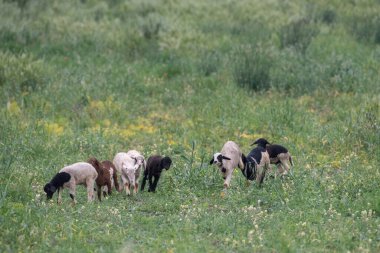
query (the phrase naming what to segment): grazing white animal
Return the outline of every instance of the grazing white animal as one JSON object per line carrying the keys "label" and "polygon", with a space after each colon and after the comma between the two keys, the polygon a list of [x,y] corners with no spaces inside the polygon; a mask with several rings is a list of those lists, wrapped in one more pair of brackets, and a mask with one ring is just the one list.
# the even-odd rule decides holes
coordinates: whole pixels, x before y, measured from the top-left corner
{"label": "grazing white animal", "polygon": [[61,193],[64,188],[68,188],[70,196],[74,204],[78,203],[75,198],[76,185],[82,185],[86,186],[88,199],[89,202],[93,201],[94,197],[94,184],[98,174],[95,168],[91,164],[84,162],[78,162],[63,168],[56,174],[50,182],[45,185],[44,190],[47,195],[47,199],[51,199],[54,193],[54,192],[58,190],[58,203],[61,203]]}

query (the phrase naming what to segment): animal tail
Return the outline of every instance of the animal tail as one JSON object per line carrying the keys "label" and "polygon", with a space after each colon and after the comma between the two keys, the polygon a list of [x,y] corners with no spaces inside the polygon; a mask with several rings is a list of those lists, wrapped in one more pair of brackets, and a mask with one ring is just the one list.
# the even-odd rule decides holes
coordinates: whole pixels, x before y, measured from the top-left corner
{"label": "animal tail", "polygon": [[289,155],[289,160],[291,165],[294,166],[292,159],[291,155],[290,157]]}

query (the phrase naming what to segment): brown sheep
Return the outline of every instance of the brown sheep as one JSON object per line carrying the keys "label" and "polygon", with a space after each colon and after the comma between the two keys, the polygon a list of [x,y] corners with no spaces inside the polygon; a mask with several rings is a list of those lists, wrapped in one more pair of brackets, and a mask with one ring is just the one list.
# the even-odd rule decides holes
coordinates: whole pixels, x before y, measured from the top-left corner
{"label": "brown sheep", "polygon": [[87,162],[93,166],[96,170],[98,174],[98,176],[95,181],[97,186],[97,193],[99,201],[101,201],[101,197],[102,187],[105,186],[107,187],[109,195],[110,194],[111,194],[112,189],[111,184],[111,180],[110,171],[103,166],[95,157],[90,157]]}
{"label": "brown sheep", "polygon": [[[112,162],[108,160],[104,160],[106,161],[102,161],[102,164],[105,169],[109,172],[111,183],[111,187],[115,187],[116,190],[120,192],[119,184],[117,176],[117,172],[116,168]],[[105,187],[103,190],[104,195],[105,197],[106,192],[110,195],[112,192],[113,191],[106,186]]]}

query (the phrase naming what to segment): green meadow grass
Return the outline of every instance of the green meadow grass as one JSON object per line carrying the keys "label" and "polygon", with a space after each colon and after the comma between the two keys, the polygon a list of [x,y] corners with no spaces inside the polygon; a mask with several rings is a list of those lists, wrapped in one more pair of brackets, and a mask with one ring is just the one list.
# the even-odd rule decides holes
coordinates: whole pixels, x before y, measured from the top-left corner
{"label": "green meadow grass", "polygon": [[[355,1],[324,0],[312,1],[230,1],[120,0],[54,1],[2,0],[0,7],[0,252],[340,252],[380,252],[380,246],[380,15],[380,2],[375,0]],[[155,194],[143,192],[131,197],[115,192],[102,202],[86,203],[86,189],[80,185],[77,189],[78,205],[72,206],[67,191],[63,195],[63,205],[57,205],[56,196],[48,203],[42,188],[63,166],[94,156],[101,160],[112,160],[116,152],[138,149],[147,157],[154,154],[169,155],[173,161],[172,167],[162,175]],[[290,149],[295,164],[291,175],[283,179],[267,179],[260,189],[254,182],[247,186],[241,171],[234,171],[231,188],[223,192],[223,181],[217,169],[208,164],[214,152],[218,152],[228,139],[237,142],[245,154],[249,152],[252,141],[260,136]]]}

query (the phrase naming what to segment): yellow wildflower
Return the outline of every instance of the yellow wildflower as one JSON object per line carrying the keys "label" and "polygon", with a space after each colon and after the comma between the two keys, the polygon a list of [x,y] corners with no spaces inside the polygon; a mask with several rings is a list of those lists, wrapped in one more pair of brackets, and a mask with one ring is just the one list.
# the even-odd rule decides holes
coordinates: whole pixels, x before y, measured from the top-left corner
{"label": "yellow wildflower", "polygon": [[56,123],[50,123],[46,122],[44,125],[45,129],[49,134],[58,136],[62,135],[63,131],[64,131],[64,127]]}
{"label": "yellow wildflower", "polygon": [[21,110],[17,102],[15,101],[8,101],[7,106],[7,110],[11,113],[9,114],[15,115],[19,115],[21,111]]}

